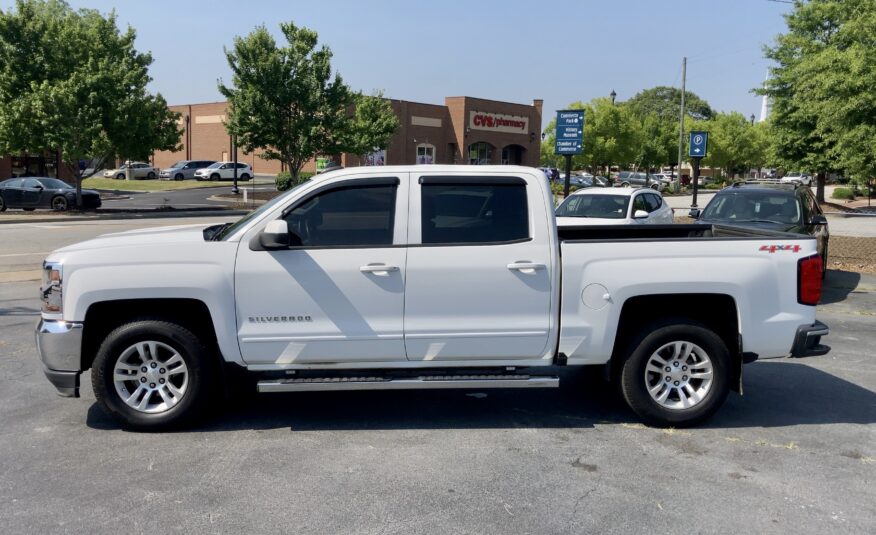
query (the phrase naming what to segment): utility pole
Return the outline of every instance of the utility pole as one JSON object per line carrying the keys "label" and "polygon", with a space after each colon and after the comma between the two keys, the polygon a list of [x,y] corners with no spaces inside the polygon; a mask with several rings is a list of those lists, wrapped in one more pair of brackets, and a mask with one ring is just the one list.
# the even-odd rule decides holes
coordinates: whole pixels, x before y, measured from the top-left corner
{"label": "utility pole", "polygon": [[685,101],[686,75],[686,64],[687,58],[683,56],[682,71],[681,96],[680,117],[680,126],[677,169],[677,174],[678,182],[676,188],[676,192],[681,192],[681,168],[683,156],[684,136]]}

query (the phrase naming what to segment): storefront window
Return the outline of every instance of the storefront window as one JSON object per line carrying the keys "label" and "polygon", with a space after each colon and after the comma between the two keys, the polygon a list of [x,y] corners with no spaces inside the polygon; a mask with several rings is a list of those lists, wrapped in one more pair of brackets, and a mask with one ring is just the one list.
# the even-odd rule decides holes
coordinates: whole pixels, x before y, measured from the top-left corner
{"label": "storefront window", "polygon": [[416,149],[416,164],[431,164],[435,163],[435,149],[434,145],[428,144],[419,144]]}
{"label": "storefront window", "polygon": [[57,159],[54,155],[48,156],[37,156],[25,154],[26,155],[12,156],[11,161],[11,173],[13,177],[25,177],[29,176],[57,178]]}
{"label": "storefront window", "polygon": [[487,165],[492,163],[492,151],[493,147],[489,144],[485,142],[479,142],[469,145],[469,164],[474,165]]}

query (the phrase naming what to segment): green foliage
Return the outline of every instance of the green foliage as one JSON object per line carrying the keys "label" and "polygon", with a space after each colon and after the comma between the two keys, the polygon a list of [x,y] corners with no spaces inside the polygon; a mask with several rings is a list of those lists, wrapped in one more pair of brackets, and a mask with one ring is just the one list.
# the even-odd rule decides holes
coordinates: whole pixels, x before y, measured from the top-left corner
{"label": "green foliage", "polygon": [[286,191],[293,187],[310,179],[315,173],[303,172],[299,172],[296,180],[289,171],[280,171],[275,178],[275,184],[278,191]]}
{"label": "green foliage", "polygon": [[718,113],[710,121],[695,121],[691,126],[691,130],[701,130],[709,132],[707,155],[703,160],[704,165],[722,170],[724,174],[730,177],[737,173],[744,174],[752,167],[762,167],[768,158],[769,150],[769,138],[765,132],[765,126],[753,125],[741,114],[737,112],[730,113]]}
{"label": "green foliage", "polygon": [[345,145],[345,151],[362,156],[381,149],[386,149],[392,137],[400,126],[398,118],[394,112],[390,101],[384,97],[382,92],[376,92],[372,95],[357,94],[353,121]]}
{"label": "green foliage", "polygon": [[135,33],[130,27],[122,34],[117,26],[115,13],[105,16],[95,10],[87,9],[74,10],[62,0],[18,0],[14,9],[0,13],[0,153],[61,151],[63,163],[76,179],[77,194],[81,195],[80,159],[95,158],[101,164],[115,158],[146,159],[156,150],[176,150],[181,134],[177,124],[178,115],[168,110],[166,101],[159,95],[151,95],[146,88],[149,81],[148,68],[152,61],[151,55],[137,52],[134,47]]}
{"label": "green foliage", "polygon": [[771,70],[771,78],[759,92],[770,97],[773,104],[773,120],[779,148],[778,154],[788,167],[818,171],[818,197],[823,200],[824,173],[841,170],[870,177],[876,176],[876,161],[873,157],[873,148],[876,144],[876,102],[872,97],[876,79],[876,4],[873,0],[812,0],[795,3],[793,11],[786,15],[788,32],[778,37],[775,46],[766,50],[766,56],[778,65]]}
{"label": "green foliage", "polygon": [[[667,124],[678,124],[679,120],[681,100],[681,90],[677,88],[664,86],[658,86],[640,92],[622,104],[630,107],[638,117],[646,117],[650,115],[656,115],[663,122]],[[685,107],[686,115],[692,119],[699,120],[707,120],[713,118],[714,112],[708,103],[695,94],[689,91],[685,91]]]}
{"label": "green foliage", "polygon": [[834,189],[831,197],[835,199],[848,200],[855,200],[855,194],[852,188],[838,187]]}
{"label": "green foliage", "polygon": [[228,99],[230,106],[227,130],[238,137],[238,143],[247,153],[261,148],[266,159],[276,159],[285,163],[293,177],[297,177],[304,164],[317,154],[337,154],[345,151],[349,143],[354,121],[347,112],[355,104],[356,98],[337,73],[333,76],[330,62],[332,53],[325,45],[317,49],[317,33],[306,28],[299,28],[290,22],[279,25],[288,46],[279,47],[265,26],[258,27],[246,37],[235,37],[233,49],[224,51],[232,73],[233,88],[219,83],[219,90]]}

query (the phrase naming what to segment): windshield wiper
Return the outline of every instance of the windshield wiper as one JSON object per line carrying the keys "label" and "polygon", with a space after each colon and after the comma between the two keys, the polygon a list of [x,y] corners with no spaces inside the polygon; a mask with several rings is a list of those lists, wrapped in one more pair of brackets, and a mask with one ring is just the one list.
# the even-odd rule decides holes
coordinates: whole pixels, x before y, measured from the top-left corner
{"label": "windshield wiper", "polygon": [[732,220],[735,222],[747,222],[766,223],[785,224],[785,223],[778,221],[773,220],[755,219],[744,219],[740,220]]}
{"label": "windshield wiper", "polygon": [[208,240],[211,241],[219,241],[223,232],[233,223],[227,222],[222,224],[206,228],[205,232],[209,231],[210,232]]}

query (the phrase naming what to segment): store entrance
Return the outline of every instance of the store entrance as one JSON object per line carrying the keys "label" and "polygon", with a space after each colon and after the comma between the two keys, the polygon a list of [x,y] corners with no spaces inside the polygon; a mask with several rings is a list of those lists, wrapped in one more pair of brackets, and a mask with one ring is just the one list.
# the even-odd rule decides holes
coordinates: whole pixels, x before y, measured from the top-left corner
{"label": "store entrance", "polygon": [[11,157],[11,171],[12,177],[27,177],[29,176],[58,178],[58,172],[57,159],[56,155],[44,156],[40,156],[25,154],[24,155],[14,156]]}
{"label": "store entrance", "polygon": [[523,156],[526,149],[519,145],[513,144],[504,147],[502,150],[502,164],[511,165],[522,165],[524,160]]}

